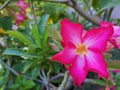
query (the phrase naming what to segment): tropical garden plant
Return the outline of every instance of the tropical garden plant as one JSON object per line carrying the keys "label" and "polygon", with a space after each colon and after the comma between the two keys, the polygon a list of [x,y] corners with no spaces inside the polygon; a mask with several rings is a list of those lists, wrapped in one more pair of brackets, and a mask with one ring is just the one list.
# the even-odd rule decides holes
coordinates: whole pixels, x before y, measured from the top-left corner
{"label": "tropical garden plant", "polygon": [[118,0],[1,0],[0,3],[0,90],[62,90],[120,90],[120,53],[120,17],[115,18],[114,13],[115,8],[119,9],[120,1]]}

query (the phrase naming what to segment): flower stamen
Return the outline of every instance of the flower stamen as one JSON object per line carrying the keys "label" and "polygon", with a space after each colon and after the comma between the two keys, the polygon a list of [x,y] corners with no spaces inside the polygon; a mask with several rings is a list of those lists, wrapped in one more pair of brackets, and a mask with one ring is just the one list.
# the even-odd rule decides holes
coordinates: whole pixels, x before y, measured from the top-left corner
{"label": "flower stamen", "polygon": [[87,53],[87,48],[85,44],[78,44],[76,47],[76,54],[79,55],[83,55]]}

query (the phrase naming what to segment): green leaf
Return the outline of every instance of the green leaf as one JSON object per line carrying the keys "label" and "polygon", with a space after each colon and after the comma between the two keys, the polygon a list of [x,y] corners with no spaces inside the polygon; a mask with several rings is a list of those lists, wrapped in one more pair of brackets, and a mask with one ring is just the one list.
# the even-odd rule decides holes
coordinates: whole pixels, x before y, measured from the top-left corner
{"label": "green leaf", "polygon": [[49,16],[50,15],[46,14],[42,16],[40,21],[39,24],[38,29],[40,34],[42,34],[44,32],[46,24],[48,20]]}
{"label": "green leaf", "polygon": [[55,73],[59,73],[60,71],[60,67],[58,63],[54,62],[52,63],[53,69],[53,70]]}
{"label": "green leaf", "polygon": [[96,11],[99,5],[99,0],[92,0],[92,4],[95,10],[96,8]]}
{"label": "green leaf", "polygon": [[26,54],[21,51],[17,49],[8,48],[10,49],[6,49],[3,53],[3,55],[11,55],[18,56],[22,56],[30,58],[41,58],[39,56],[31,54]]}
{"label": "green leaf", "polygon": [[17,31],[7,31],[8,34],[14,37],[24,43],[28,45],[29,47],[32,43],[33,44],[26,36],[21,33]]}
{"label": "green leaf", "polygon": [[[105,9],[117,6],[118,5],[120,5],[120,0],[93,0],[93,4],[94,8],[98,9],[98,12],[100,12],[104,10]],[[95,4],[96,4],[96,5],[95,6]]]}
{"label": "green leaf", "polygon": [[116,90],[120,90],[120,86],[118,86],[117,85]]}
{"label": "green leaf", "polygon": [[120,69],[120,60],[109,60],[107,61],[108,67],[108,68],[113,69]]}
{"label": "green leaf", "polygon": [[47,43],[48,39],[49,32],[46,30],[45,29],[42,35],[42,44],[41,42],[42,46],[45,46],[48,42]]}
{"label": "green leaf", "polygon": [[49,32],[49,34],[54,38],[52,38],[55,44],[61,49],[62,49],[62,47],[60,43],[61,38],[58,31],[53,27],[49,27],[47,28]]}
{"label": "green leaf", "polygon": [[120,80],[120,73],[118,73],[115,75],[115,79]]}
{"label": "green leaf", "polygon": [[94,80],[94,83],[102,86],[106,86],[106,82],[103,80]]}
{"label": "green leaf", "polygon": [[0,27],[4,29],[5,30],[11,30],[12,28],[12,19],[9,17],[2,17],[4,18],[0,18]]}
{"label": "green leaf", "polygon": [[36,44],[37,44],[38,47],[41,47],[41,42],[40,35],[38,31],[38,28],[36,26],[32,26],[31,33],[32,31],[32,35],[34,39]]}
{"label": "green leaf", "polygon": [[23,68],[22,73],[24,73],[30,68],[33,63],[32,61],[28,60],[26,60],[26,62]]}
{"label": "green leaf", "polygon": [[1,77],[0,75],[0,87],[4,86],[9,80],[8,81],[9,77],[9,70],[5,70],[3,74],[2,75]]}
{"label": "green leaf", "polygon": [[27,89],[31,89],[34,85],[35,87],[35,83],[31,80],[27,80],[25,83],[25,85],[24,89],[29,90]]}

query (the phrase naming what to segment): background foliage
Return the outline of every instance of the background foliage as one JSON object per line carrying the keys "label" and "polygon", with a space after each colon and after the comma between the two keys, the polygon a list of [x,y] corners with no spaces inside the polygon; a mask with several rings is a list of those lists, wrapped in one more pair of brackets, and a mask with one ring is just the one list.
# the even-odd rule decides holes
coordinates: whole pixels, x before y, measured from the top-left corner
{"label": "background foliage", "polygon": [[[118,25],[120,20],[111,18],[111,14],[113,9],[117,6],[120,5],[120,1],[118,0],[24,0],[29,4],[29,8],[27,8],[27,12],[26,14],[27,18],[22,22],[21,22],[19,26],[15,24],[15,19],[14,15],[11,14],[9,9],[11,8],[15,10],[16,12],[20,12],[18,8],[14,8],[17,1],[18,0],[12,0],[7,3],[2,9],[2,6],[8,1],[6,0],[1,0],[0,3],[0,90],[35,90],[53,90],[58,88],[61,84],[63,79],[64,73],[66,70],[64,66],[59,63],[54,61],[54,62],[51,61],[51,57],[62,49],[62,47],[60,41],[61,39],[59,29],[60,31],[60,21],[64,18],[68,18],[73,21],[76,22],[82,23],[84,25],[85,29],[89,29],[93,27],[96,27],[96,25],[92,23],[94,21],[84,18],[84,15],[80,14],[79,12],[74,10],[75,6],[70,5],[69,2],[77,2],[78,5],[86,12],[93,17],[99,17],[99,18],[107,21],[111,21]],[[119,90],[120,88],[120,73],[115,74],[112,70],[110,70],[114,80],[114,82],[108,81],[102,79],[98,79],[97,75],[94,73],[89,73],[88,78],[83,85],[81,90],[97,90],[101,88],[104,90],[107,82],[110,86],[115,85],[116,89],[114,90]],[[120,69],[119,64],[112,60],[119,60],[120,58],[119,49],[113,49],[113,50],[106,54],[107,60],[113,61],[115,64],[114,63],[114,68]],[[68,81],[70,84],[70,86],[66,86],[64,90],[75,90],[79,88],[75,86],[74,86],[72,81],[70,77]],[[113,65],[108,64],[111,69]]]}

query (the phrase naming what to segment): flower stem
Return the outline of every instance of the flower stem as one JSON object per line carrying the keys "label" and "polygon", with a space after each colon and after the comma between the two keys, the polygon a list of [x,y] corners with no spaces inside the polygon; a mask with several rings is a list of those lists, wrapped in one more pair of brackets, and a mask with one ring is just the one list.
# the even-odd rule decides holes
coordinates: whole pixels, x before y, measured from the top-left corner
{"label": "flower stem", "polygon": [[64,78],[62,82],[62,83],[58,89],[59,90],[64,90],[65,87],[69,78],[69,74],[68,71],[66,71],[64,77]]}
{"label": "flower stem", "polygon": [[32,12],[35,22],[36,26],[38,26],[38,22],[36,17],[34,8],[33,4],[33,0],[30,0],[30,4]]}
{"label": "flower stem", "polygon": [[1,10],[6,6],[7,6],[10,1],[11,0],[7,0],[7,2],[6,0],[4,4],[0,6],[0,10]]}

